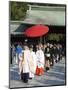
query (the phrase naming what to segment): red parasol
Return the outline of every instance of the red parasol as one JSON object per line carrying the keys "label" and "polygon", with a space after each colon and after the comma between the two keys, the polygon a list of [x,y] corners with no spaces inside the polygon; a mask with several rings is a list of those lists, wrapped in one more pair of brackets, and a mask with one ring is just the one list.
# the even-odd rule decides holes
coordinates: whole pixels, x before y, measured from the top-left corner
{"label": "red parasol", "polygon": [[28,37],[39,37],[47,33],[49,30],[48,26],[46,26],[39,24],[40,25],[36,25],[29,28],[25,31],[25,35]]}

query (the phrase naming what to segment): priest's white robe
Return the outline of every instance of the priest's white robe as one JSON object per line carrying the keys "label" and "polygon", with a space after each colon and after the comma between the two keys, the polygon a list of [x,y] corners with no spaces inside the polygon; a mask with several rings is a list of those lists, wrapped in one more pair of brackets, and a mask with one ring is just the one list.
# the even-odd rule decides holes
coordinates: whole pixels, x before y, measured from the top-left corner
{"label": "priest's white robe", "polygon": [[44,68],[44,59],[45,61],[44,56],[44,52],[42,50],[38,50],[36,53],[37,61],[37,65],[39,68],[42,67]]}
{"label": "priest's white robe", "polygon": [[34,72],[31,72],[30,70],[29,76],[30,78],[34,77],[34,76],[36,69],[36,60],[37,60],[35,52],[31,51],[31,59],[34,67],[32,68],[34,68]]}
{"label": "priest's white robe", "polygon": [[42,50],[38,50],[36,53],[37,61],[36,74],[37,75],[42,75],[44,70],[44,63],[45,65],[44,61],[45,63],[44,59],[45,60],[44,56],[44,52]]}

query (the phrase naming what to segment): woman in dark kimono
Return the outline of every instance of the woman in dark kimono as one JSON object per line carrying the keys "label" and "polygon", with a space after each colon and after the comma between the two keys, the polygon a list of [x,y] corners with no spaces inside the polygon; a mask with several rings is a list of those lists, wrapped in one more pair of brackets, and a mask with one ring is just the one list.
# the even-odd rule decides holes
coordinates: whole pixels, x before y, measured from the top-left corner
{"label": "woman in dark kimono", "polygon": [[50,44],[50,56],[51,54],[50,59],[50,66],[53,66],[54,65],[53,54],[53,46],[54,45]]}
{"label": "woman in dark kimono", "polygon": [[50,50],[49,43],[48,43],[46,48],[45,49],[45,53],[44,51],[45,57],[45,63],[46,71],[50,69]]}
{"label": "woman in dark kimono", "polygon": [[55,62],[57,63],[59,58],[59,53],[58,49],[56,45],[54,45],[53,50],[53,57]]}

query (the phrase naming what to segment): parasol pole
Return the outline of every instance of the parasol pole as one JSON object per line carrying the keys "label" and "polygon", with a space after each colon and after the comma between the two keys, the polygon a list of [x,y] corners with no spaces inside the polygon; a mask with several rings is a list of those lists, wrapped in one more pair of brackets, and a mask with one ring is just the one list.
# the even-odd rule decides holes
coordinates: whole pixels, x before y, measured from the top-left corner
{"label": "parasol pole", "polygon": [[40,43],[42,43],[42,37],[40,37]]}
{"label": "parasol pole", "polygon": [[45,35],[44,37],[44,45],[45,43]]}

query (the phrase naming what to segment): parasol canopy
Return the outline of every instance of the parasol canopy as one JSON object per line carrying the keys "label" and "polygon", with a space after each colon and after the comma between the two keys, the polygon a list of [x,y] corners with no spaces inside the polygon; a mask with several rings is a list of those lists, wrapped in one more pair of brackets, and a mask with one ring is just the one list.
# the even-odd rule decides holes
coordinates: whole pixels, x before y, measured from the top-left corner
{"label": "parasol canopy", "polygon": [[36,25],[31,27],[27,29],[26,28],[25,35],[28,37],[39,37],[45,34],[49,31],[49,27],[47,26],[46,26],[39,24],[40,25]]}

